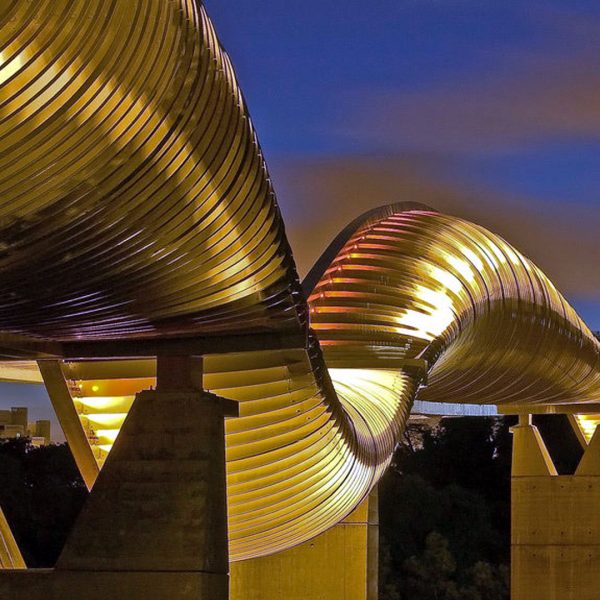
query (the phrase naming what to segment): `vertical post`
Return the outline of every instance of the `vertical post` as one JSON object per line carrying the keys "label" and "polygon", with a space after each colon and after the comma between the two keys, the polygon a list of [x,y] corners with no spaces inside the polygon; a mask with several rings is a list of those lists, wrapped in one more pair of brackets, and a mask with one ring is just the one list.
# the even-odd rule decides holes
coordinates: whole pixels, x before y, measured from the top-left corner
{"label": "vertical post", "polygon": [[156,370],[157,368],[157,391],[165,392],[190,391],[202,391],[203,358],[199,356],[183,356],[159,355],[157,358]]}
{"label": "vertical post", "polygon": [[61,367],[61,361],[55,360],[39,360],[38,366],[53,407],[75,461],[88,490],[91,490],[98,476],[99,468],[74,405],[73,400]]}
{"label": "vertical post", "polygon": [[366,600],[378,600],[379,596],[379,504],[378,487],[375,487],[369,496],[368,501],[367,560],[367,595]]}

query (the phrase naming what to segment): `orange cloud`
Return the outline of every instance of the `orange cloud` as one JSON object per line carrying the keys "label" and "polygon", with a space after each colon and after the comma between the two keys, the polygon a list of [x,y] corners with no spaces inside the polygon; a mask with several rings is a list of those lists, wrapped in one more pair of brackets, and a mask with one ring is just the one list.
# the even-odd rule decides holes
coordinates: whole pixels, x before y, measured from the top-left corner
{"label": "orange cloud", "polygon": [[351,157],[322,160],[297,160],[271,165],[279,195],[288,235],[301,275],[305,275],[336,234],[349,222],[366,210],[388,203],[402,201],[415,201],[427,204],[433,208],[472,220],[500,234],[538,264],[567,296],[600,300],[600,245],[598,241],[598,229],[600,225],[600,206],[569,204],[549,205],[540,200],[525,198],[508,198],[485,189],[477,189],[453,180],[441,166],[422,159],[389,156],[385,157]]}

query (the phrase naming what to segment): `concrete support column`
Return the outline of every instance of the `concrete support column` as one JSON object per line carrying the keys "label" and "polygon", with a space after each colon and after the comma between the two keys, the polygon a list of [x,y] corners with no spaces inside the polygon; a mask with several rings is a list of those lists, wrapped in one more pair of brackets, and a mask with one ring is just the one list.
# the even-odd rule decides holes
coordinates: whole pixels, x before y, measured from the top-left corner
{"label": "concrete support column", "polygon": [[340,523],[317,537],[294,548],[273,555],[231,564],[231,600],[377,600],[378,548],[378,516],[377,495],[375,490],[352,514]]}
{"label": "concrete support column", "polygon": [[600,438],[597,431],[576,472],[573,476],[558,476],[539,433],[529,420],[523,420],[514,430],[512,489],[512,523],[511,600],[597,600],[600,596],[600,580],[597,575],[600,562],[600,453]]}
{"label": "concrete support column", "polygon": [[157,389],[139,393],[69,537],[54,571],[8,572],[0,578],[0,597],[52,600],[79,598],[90,600],[163,600],[167,599],[227,600],[229,578],[225,454],[224,415],[237,415],[237,404],[201,390],[196,383],[201,378],[200,361],[187,357],[159,358]]}

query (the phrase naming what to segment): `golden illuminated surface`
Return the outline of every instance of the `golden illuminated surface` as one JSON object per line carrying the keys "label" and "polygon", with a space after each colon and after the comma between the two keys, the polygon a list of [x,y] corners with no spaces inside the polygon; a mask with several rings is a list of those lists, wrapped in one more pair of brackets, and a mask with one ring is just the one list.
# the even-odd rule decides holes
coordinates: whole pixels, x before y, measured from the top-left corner
{"label": "golden illuminated surface", "polygon": [[12,361],[10,362],[0,362],[0,381],[8,382],[12,381],[22,383],[42,383],[42,378],[37,365],[35,362],[27,361]]}
{"label": "golden illuminated surface", "polygon": [[587,446],[589,444],[600,422],[600,414],[577,414],[572,416],[571,421],[575,428],[578,435]]}
{"label": "golden illuminated surface", "polygon": [[[45,340],[82,340],[271,332],[305,334],[305,347],[206,356],[203,387],[240,403],[240,417],[226,422],[230,554],[233,561],[284,550],[316,536],[344,518],[364,499],[387,467],[414,400],[500,404],[600,403],[600,344],[541,271],[501,238],[478,226],[419,205],[401,204],[377,209],[356,220],[337,237],[307,278],[302,292],[258,144],[232,70],[200,3],[189,0],[39,0],[1,3],[0,181],[4,194],[0,212],[0,331]],[[60,417],[71,410],[67,439],[86,437],[100,467],[114,442],[136,392],[155,383],[154,361],[69,361],[60,365],[68,393],[52,400]],[[20,380],[14,368],[8,379]]]}
{"label": "golden illuminated surface", "polygon": [[571,403],[596,403],[600,401],[600,343],[543,272],[502,238],[477,225],[421,207],[394,205],[367,214],[365,223],[341,235],[346,239],[325,270],[310,296],[311,326],[317,333],[328,365],[387,367],[414,359],[424,359],[428,365],[428,386],[419,393],[419,400],[444,402],[500,404]]}
{"label": "golden illuminated surface", "polygon": [[11,530],[0,507],[0,570],[7,569],[21,569],[25,568],[25,564],[17,544],[14,538]]}
{"label": "golden illuminated surface", "polygon": [[[240,418],[226,420],[228,494],[231,559],[237,560],[281,550],[303,542],[337,523],[367,494],[388,465],[398,436],[408,415],[415,388],[413,379],[402,372],[386,371],[331,370],[334,386],[341,382],[338,400],[322,360],[317,342],[313,338],[307,348],[210,355],[205,358],[204,387],[220,395],[240,402]],[[103,464],[131,404],[135,392],[155,385],[155,360],[97,361],[63,363],[62,370],[81,424],[99,466]],[[54,402],[58,415],[70,407]],[[76,432],[65,430],[67,439]]]}
{"label": "golden illuminated surface", "polygon": [[0,187],[0,331],[57,339],[133,337],[297,327],[304,319],[294,265],[259,147],[231,66],[200,3],[192,0],[118,0],[109,2],[84,0],[7,0],[0,3]]}

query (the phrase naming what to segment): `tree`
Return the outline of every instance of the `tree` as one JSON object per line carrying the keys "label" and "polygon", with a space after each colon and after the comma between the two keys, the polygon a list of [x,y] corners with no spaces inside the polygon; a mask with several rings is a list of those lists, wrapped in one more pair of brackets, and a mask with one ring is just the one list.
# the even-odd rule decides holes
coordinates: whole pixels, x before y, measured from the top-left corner
{"label": "tree", "polygon": [[387,600],[405,599],[418,600],[460,598],[466,600],[502,600],[508,599],[508,567],[510,551],[510,472],[512,439],[509,430],[512,420],[504,419],[444,419],[435,429],[410,428],[407,442],[399,447],[391,467],[379,486],[382,541],[380,582],[381,598]]}
{"label": "tree", "polygon": [[403,567],[405,583],[405,594],[407,598],[418,598],[422,600],[459,600],[459,591],[455,582],[452,578],[456,570],[456,563],[453,556],[448,547],[448,541],[439,532],[433,531],[427,535],[425,542],[425,548],[423,553],[420,557],[412,556],[405,561]]}
{"label": "tree", "polygon": [[71,452],[66,444],[33,447],[26,438],[0,440],[0,503],[26,561],[28,567],[49,567],[54,565],[87,495],[87,491],[74,462]]}

